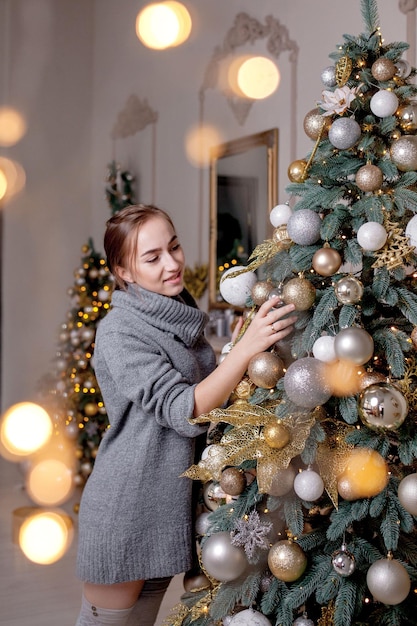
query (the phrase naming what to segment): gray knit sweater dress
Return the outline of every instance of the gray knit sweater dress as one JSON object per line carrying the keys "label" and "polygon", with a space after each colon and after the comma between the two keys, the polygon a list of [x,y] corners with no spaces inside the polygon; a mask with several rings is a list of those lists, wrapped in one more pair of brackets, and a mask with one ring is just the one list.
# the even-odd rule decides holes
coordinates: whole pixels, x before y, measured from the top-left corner
{"label": "gray knit sweater dress", "polygon": [[205,432],[205,427],[191,425],[188,420],[193,416],[195,386],[215,368],[215,356],[204,336],[207,315],[198,309],[189,294],[184,291],[179,298],[171,298],[129,285],[129,291],[114,291],[112,299],[112,308],[98,326],[94,358],[95,371],[111,425],[102,439],[93,470],[84,488],[80,504],[77,567],[77,574],[81,580],[99,584],[105,584],[171,576],[188,570],[192,565],[192,509],[191,502],[192,480],[180,476],[194,461],[195,437]]}

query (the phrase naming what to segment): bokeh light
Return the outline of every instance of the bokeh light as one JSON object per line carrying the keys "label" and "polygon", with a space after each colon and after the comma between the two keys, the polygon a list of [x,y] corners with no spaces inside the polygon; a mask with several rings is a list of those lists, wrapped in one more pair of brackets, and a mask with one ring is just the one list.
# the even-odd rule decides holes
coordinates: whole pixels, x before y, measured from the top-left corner
{"label": "bokeh light", "polygon": [[236,72],[235,76],[231,76],[230,79],[233,85],[237,84],[238,88],[243,95],[248,98],[257,100],[266,98],[276,91],[279,85],[280,79],[280,74],[276,65],[271,59],[261,56],[253,56],[246,59],[237,67],[234,63],[231,67],[232,72]]}
{"label": "bokeh light", "polygon": [[174,0],[170,0],[165,2],[152,3],[144,7],[137,16],[136,21],[136,33],[141,42],[146,46],[153,49],[164,49],[182,44],[188,38],[191,31],[191,18],[186,8],[181,3]]}
{"label": "bokeh light", "polygon": [[27,128],[26,122],[24,118],[16,109],[9,107],[0,107],[0,146],[9,147],[19,142],[26,132]]}
{"label": "bokeh light", "polygon": [[7,200],[21,191],[24,187],[26,183],[26,175],[22,166],[17,162],[5,157],[0,157],[0,171],[5,178],[6,182],[6,187],[2,195],[0,191],[0,200]]}
{"label": "bokeh light", "polygon": [[223,143],[223,138],[219,130],[214,126],[206,124],[203,124],[192,127],[187,133],[185,139],[185,149],[186,155],[190,163],[197,167],[203,167],[209,164],[210,158],[210,154],[213,148]]}
{"label": "bokeh light", "polygon": [[63,556],[71,544],[73,536],[73,524],[70,518],[64,513],[52,511],[43,511],[30,517],[23,522],[19,534],[19,544],[21,549],[27,558],[36,563],[46,565],[54,563]]}
{"label": "bokeh light", "polygon": [[7,179],[5,173],[0,168],[0,201],[6,194],[8,185],[7,184]]}
{"label": "bokeh light", "polygon": [[47,443],[52,434],[53,426],[50,418],[47,412],[40,406],[34,403],[28,402],[21,402],[10,407],[4,414],[1,421],[0,430],[0,439],[3,447],[12,454],[18,456],[26,456],[35,452]]}
{"label": "bokeh light", "polygon": [[28,494],[33,501],[41,505],[50,506],[59,505],[65,502],[72,494],[74,490],[74,486],[73,473],[67,465],[61,461],[56,459],[46,459],[34,465],[28,473],[26,481],[26,487]]}

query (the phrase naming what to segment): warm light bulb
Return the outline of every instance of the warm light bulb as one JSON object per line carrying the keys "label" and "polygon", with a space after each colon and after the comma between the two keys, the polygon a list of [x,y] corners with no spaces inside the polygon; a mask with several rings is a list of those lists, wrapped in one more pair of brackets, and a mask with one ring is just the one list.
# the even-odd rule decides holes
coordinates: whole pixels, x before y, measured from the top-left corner
{"label": "warm light bulb", "polygon": [[26,182],[26,176],[23,167],[17,162],[5,157],[0,157],[0,170],[5,177],[7,185],[3,192],[3,195],[0,194],[0,198],[9,198],[21,191],[24,187]]}
{"label": "warm light bulb", "polygon": [[4,197],[7,191],[7,187],[8,187],[7,183],[7,179],[5,173],[0,168],[0,200]]}
{"label": "warm light bulb", "polygon": [[47,511],[33,515],[22,523],[19,534],[19,544],[23,552],[28,559],[36,563],[45,565],[53,563],[60,559],[64,555],[72,541],[73,533],[72,521],[65,515],[55,512],[49,512]]}
{"label": "warm light bulb", "polygon": [[59,505],[66,501],[72,494],[74,487],[73,474],[70,468],[62,461],[55,459],[45,459],[34,465],[27,475],[26,484],[27,492],[34,502],[43,505]]}
{"label": "warm light bulb", "polygon": [[188,37],[191,31],[191,19],[187,10],[181,3],[174,0],[167,0],[169,1],[149,4],[140,11],[136,19],[136,33],[141,42],[146,46],[153,49],[165,49],[172,46],[177,46],[183,43]]}
{"label": "warm light bulb", "polygon": [[237,83],[239,88],[246,97],[253,99],[262,99],[266,98],[276,91],[278,87],[280,79],[280,75],[276,64],[271,60],[265,57],[257,56],[245,60],[240,67],[237,73]]}
{"label": "warm light bulb", "polygon": [[22,115],[16,110],[10,107],[0,107],[0,145],[4,147],[8,147],[16,144],[25,135],[27,128],[26,123]]}
{"label": "warm light bulb", "polygon": [[40,406],[34,403],[28,402],[23,402],[12,406],[4,414],[1,422],[0,431],[0,435],[1,443],[7,451],[18,456],[26,456],[35,452],[48,442],[52,434],[53,426],[50,418],[47,412]]}
{"label": "warm light bulb", "polygon": [[207,165],[209,162],[211,150],[216,146],[222,143],[222,138],[217,128],[207,124],[192,127],[187,133],[185,139],[185,149],[186,155],[190,163],[197,167],[201,167]]}

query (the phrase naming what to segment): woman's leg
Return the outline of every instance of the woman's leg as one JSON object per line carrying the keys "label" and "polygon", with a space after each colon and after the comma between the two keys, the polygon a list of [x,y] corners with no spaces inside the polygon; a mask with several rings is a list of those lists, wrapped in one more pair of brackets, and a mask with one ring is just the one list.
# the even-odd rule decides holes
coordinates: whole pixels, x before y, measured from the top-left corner
{"label": "woman's leg", "polygon": [[140,595],[136,602],[128,619],[127,626],[154,626],[162,600],[172,578],[171,577],[146,580]]}
{"label": "woman's leg", "polygon": [[132,582],[121,583],[110,585],[97,585],[89,583],[85,583],[81,609],[76,626],[127,626],[128,620],[137,599],[144,585],[144,581],[134,581]]}

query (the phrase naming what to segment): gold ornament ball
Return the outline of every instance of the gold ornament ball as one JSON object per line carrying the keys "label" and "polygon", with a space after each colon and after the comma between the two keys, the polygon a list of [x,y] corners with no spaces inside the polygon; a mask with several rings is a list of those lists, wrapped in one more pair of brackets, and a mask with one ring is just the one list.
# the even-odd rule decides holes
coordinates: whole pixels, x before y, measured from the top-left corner
{"label": "gold ornament ball", "polygon": [[259,387],[266,389],[272,389],[276,385],[278,381],[284,374],[284,370],[285,368],[283,360],[277,355],[270,352],[263,352],[252,357],[248,365],[248,374],[253,383]]}
{"label": "gold ornament ball", "polygon": [[194,591],[201,589],[206,589],[210,587],[210,582],[204,573],[202,572],[196,574],[187,572],[184,576],[183,581],[184,590],[188,593]]}
{"label": "gold ornament ball", "polygon": [[323,247],[315,252],[312,261],[312,266],[316,273],[322,276],[330,276],[337,272],[343,262],[338,251],[330,247]]}
{"label": "gold ornament ball", "polygon": [[381,82],[387,81],[393,78],[397,71],[396,65],[389,59],[385,57],[381,57],[375,61],[372,66],[371,69],[372,76],[377,80]]}
{"label": "gold ornament ball", "polygon": [[283,287],[282,298],[285,304],[294,304],[297,311],[304,311],[310,309],[313,304],[314,304],[316,295],[316,290],[310,281],[304,278],[297,277],[289,280]]}
{"label": "gold ornament ball", "polygon": [[331,116],[323,116],[317,107],[307,113],[304,119],[303,127],[306,134],[309,138],[315,141],[320,137],[322,138],[326,136],[331,125]]}
{"label": "gold ornament ball", "polygon": [[220,486],[224,493],[231,496],[236,496],[242,493],[246,486],[246,478],[244,472],[234,467],[230,467],[223,470],[221,475],[220,482]]}
{"label": "gold ornament ball", "polygon": [[387,465],[385,460],[377,451],[367,448],[355,448],[348,454],[345,468],[338,477],[338,493],[346,500],[353,500],[372,497],[380,493],[386,486],[389,478]]}
{"label": "gold ornament ball", "polygon": [[251,296],[253,301],[255,305],[260,306],[267,301],[270,293],[273,288],[272,282],[268,281],[258,281],[252,288],[251,292]]}
{"label": "gold ornament ball", "polygon": [[274,229],[272,236],[274,243],[282,248],[286,249],[290,247],[293,243],[291,239],[288,234],[287,228],[286,224],[278,227]]}
{"label": "gold ornament ball", "polygon": [[285,425],[278,421],[266,424],[263,430],[263,435],[265,440],[269,447],[276,449],[282,449],[288,444],[291,439],[291,435],[289,430]]}
{"label": "gold ornament ball", "polygon": [[403,105],[398,108],[396,114],[398,118],[400,127],[405,131],[413,131],[417,129],[417,105],[413,104],[406,104],[408,105]]}
{"label": "gold ornament ball", "polygon": [[96,403],[92,402],[87,402],[84,407],[84,412],[86,416],[91,417],[95,416],[98,412],[98,407]]}
{"label": "gold ornament ball", "polygon": [[307,558],[301,547],[293,541],[287,539],[279,541],[270,548],[268,555],[268,565],[270,570],[275,577],[285,582],[292,582],[300,578],[306,569],[307,563]]}
{"label": "gold ornament ball", "polygon": [[358,169],[355,178],[355,182],[358,187],[361,191],[367,192],[371,192],[381,188],[383,181],[383,174],[380,168],[372,164],[367,164]]}
{"label": "gold ornament ball", "polygon": [[383,373],[370,371],[365,371],[359,378],[359,391],[361,392],[369,386],[380,383],[384,383],[387,382],[387,377],[382,374]]}
{"label": "gold ornament ball", "polygon": [[307,162],[303,160],[294,160],[290,165],[288,169],[288,176],[291,182],[299,183],[304,181],[306,177],[306,172]]}

